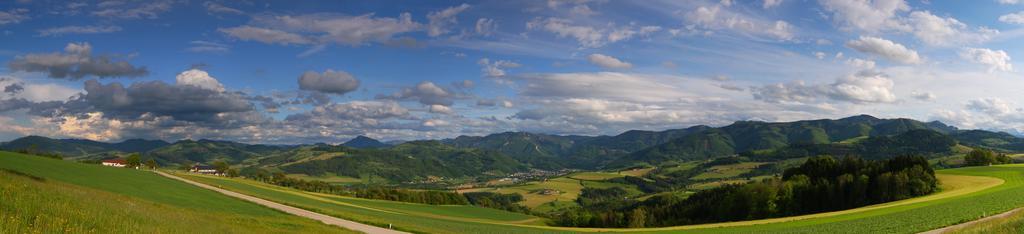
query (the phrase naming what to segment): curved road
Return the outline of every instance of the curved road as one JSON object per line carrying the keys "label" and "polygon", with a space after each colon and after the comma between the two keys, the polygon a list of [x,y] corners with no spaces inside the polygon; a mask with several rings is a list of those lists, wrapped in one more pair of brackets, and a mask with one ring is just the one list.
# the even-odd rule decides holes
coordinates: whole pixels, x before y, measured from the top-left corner
{"label": "curved road", "polygon": [[233,197],[248,201],[274,209],[282,211],[287,213],[320,221],[326,224],[333,225],[370,234],[392,234],[407,233],[346,220],[314,212],[282,204],[251,196],[223,189],[189,180],[159,171],[153,171],[162,176],[177,180],[203,188],[211,190]]}

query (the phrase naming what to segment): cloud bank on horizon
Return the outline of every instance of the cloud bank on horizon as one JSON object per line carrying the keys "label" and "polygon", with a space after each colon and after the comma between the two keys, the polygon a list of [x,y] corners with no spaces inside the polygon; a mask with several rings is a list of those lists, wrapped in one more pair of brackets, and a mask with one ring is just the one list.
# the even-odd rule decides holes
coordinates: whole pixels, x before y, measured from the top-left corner
{"label": "cloud bank on horizon", "polygon": [[740,120],[786,121],[843,117],[857,114],[937,120],[960,127],[1024,133],[1024,79],[1011,60],[1024,50],[1024,2],[994,0],[977,2],[880,0],[650,1],[561,0],[434,2],[412,1],[355,2],[331,1],[285,4],[257,1],[65,1],[22,0],[0,2],[0,115],[0,141],[28,135],[113,141],[134,138],[174,140],[209,138],[255,143],[339,143],[361,134],[385,140],[432,139],[510,131],[589,135],[614,134],[633,129],[657,130],[698,125],[724,125]]}

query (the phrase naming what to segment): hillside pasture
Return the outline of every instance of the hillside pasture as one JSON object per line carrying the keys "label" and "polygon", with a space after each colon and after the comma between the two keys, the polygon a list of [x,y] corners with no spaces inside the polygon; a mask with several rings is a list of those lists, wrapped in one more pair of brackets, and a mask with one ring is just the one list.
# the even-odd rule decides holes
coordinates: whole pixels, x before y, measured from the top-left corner
{"label": "hillside pasture", "polygon": [[279,212],[275,210],[229,197],[177,181],[168,179],[147,171],[99,166],[5,152],[0,152],[0,227],[0,233],[172,233],[187,230],[198,233],[272,233],[295,232],[324,233],[355,233],[351,231]]}

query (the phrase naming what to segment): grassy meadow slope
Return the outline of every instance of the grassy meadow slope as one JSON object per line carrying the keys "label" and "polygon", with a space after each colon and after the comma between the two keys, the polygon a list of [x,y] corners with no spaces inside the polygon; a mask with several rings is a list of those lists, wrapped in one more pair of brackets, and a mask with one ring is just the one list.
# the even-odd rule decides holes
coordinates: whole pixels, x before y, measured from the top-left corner
{"label": "grassy meadow slope", "polygon": [[28,232],[51,233],[74,232],[119,233],[268,233],[301,232],[324,233],[351,232],[347,230],[279,212],[275,210],[232,198],[145,171],[84,164],[0,151],[0,202],[0,233],[24,233]]}
{"label": "grassy meadow slope", "polygon": [[939,171],[944,191],[922,197],[854,209],[845,211],[772,219],[661,228],[631,229],[570,228],[543,226],[541,220],[526,218],[512,221],[495,218],[488,215],[468,215],[464,216],[444,215],[426,209],[447,209],[443,206],[420,206],[421,211],[394,207],[392,202],[359,203],[359,199],[303,192],[249,181],[215,177],[193,176],[188,178],[276,201],[312,209],[343,218],[378,224],[393,224],[398,228],[405,230],[436,233],[463,232],[521,233],[576,232],[663,232],[710,233],[913,233],[951,225],[979,218],[984,214],[992,215],[1024,205],[1024,165],[959,168]]}

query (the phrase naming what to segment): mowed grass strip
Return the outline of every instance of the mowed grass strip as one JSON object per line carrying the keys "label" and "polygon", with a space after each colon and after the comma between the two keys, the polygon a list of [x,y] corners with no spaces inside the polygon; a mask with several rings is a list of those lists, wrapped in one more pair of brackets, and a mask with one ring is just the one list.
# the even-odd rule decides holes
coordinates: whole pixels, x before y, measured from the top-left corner
{"label": "mowed grass strip", "polygon": [[1024,233],[1024,211],[1018,210],[1007,216],[983,221],[958,229],[952,230],[951,233],[962,234],[985,234],[994,233],[1001,234]]}
{"label": "mowed grass strip", "polygon": [[[120,168],[102,167],[18,154],[0,152],[0,233],[281,233],[296,232],[319,233],[357,233],[352,231],[289,215],[264,207],[231,198],[189,185],[177,187],[186,184],[176,181],[165,180],[149,172]],[[120,194],[124,189],[105,190],[101,187],[120,187],[100,184],[119,184],[121,176],[133,176],[141,178],[126,180],[138,182],[126,186],[140,186],[155,190],[150,193],[137,192],[133,195]],[[222,204],[214,207],[203,207],[181,200],[174,203],[165,203],[169,199],[147,195],[166,192],[197,200],[195,204],[210,205],[210,201]],[[75,180],[82,185],[63,182],[66,177],[55,175],[86,177]],[[175,192],[163,190],[161,185],[182,190]],[[42,170],[55,170],[47,174]]]}

